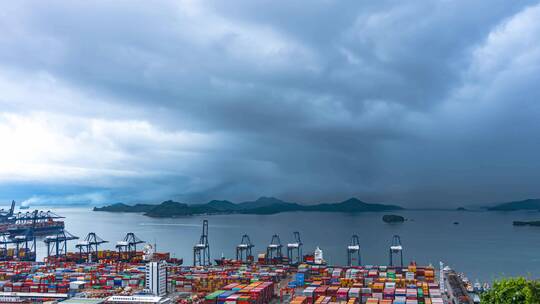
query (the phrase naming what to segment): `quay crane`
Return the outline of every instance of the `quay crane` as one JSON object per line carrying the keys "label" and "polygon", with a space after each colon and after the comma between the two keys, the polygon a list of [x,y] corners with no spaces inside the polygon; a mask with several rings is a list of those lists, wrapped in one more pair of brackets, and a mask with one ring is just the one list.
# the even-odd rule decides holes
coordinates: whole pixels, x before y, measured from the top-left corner
{"label": "quay crane", "polygon": [[128,233],[127,233],[123,240],[117,242],[116,246],[115,246],[117,249],[121,259],[123,255],[125,255],[125,259],[129,259],[136,255],[137,247],[138,244],[144,243],[144,241],[137,237],[134,233],[130,232]]}
{"label": "quay crane", "polygon": [[362,265],[361,260],[360,244],[358,235],[353,235],[349,244],[347,247],[347,256],[348,266],[353,266],[354,259],[355,260],[357,261],[357,265],[360,266]]}
{"label": "quay crane", "polygon": [[[25,234],[12,237],[7,233],[5,232],[0,235],[0,260],[9,260],[14,259],[22,261],[36,261],[35,247],[36,249],[36,240],[33,235],[31,230],[27,230]],[[12,244],[15,246],[14,250],[13,255],[8,254],[8,244]]]}
{"label": "quay crane", "polygon": [[252,253],[252,249],[254,246],[251,242],[249,236],[245,233],[242,237],[241,242],[236,248],[236,260],[243,261],[247,262],[253,259]]}
{"label": "quay crane", "polygon": [[7,233],[4,233],[0,234],[0,260],[4,261],[9,259],[8,252],[8,245],[13,243],[12,239],[9,238],[9,234]]}
{"label": "quay crane", "polygon": [[73,240],[79,239],[80,238],[70,233],[67,230],[63,229],[54,235],[50,235],[45,237],[44,242],[47,247],[47,256],[48,258],[52,256],[59,257],[67,255],[67,242]]}
{"label": "quay crane", "polygon": [[283,247],[280,240],[279,235],[275,234],[272,237],[271,242],[267,247],[266,257],[266,261],[269,265],[274,259],[277,259],[282,260],[283,257],[282,252],[282,247]]}
{"label": "quay crane", "polygon": [[299,264],[303,262],[303,258],[302,249],[303,244],[300,237],[300,233],[297,231],[293,232],[294,238],[294,242],[292,243],[288,243],[287,246],[287,255],[289,263],[295,264]]}
{"label": "quay crane", "polygon": [[32,230],[27,229],[23,235],[19,235],[12,237],[12,241],[15,245],[15,256],[17,256],[19,260],[26,261],[36,261],[36,255],[35,251],[36,247],[36,239],[34,235]]}
{"label": "quay crane", "polygon": [[394,235],[392,241],[389,252],[389,264],[390,266],[394,266],[394,255],[398,256],[399,254],[400,260],[400,266],[403,267],[403,248],[402,246],[400,237],[398,235]]}
{"label": "quay crane", "polygon": [[15,207],[15,202],[14,199],[11,203],[11,207],[10,209],[6,211],[2,208],[1,210],[0,208],[0,223],[4,223],[9,221],[12,216],[13,216]]}
{"label": "quay crane", "polygon": [[210,256],[210,249],[208,239],[208,220],[203,220],[203,227],[199,242],[193,246],[193,265],[195,266],[199,265],[200,266],[206,266],[211,265]]}
{"label": "quay crane", "polygon": [[15,218],[16,224],[33,224],[42,222],[46,222],[50,220],[57,219],[66,218],[51,211],[45,211],[35,210],[31,212],[30,211],[24,212],[19,212],[15,214]]}
{"label": "quay crane", "polygon": [[98,246],[108,242],[104,240],[98,236],[94,232],[90,232],[84,239],[80,241],[76,244],[76,248],[79,249],[80,258],[82,261],[85,254],[90,262],[93,256],[97,258],[98,252]]}

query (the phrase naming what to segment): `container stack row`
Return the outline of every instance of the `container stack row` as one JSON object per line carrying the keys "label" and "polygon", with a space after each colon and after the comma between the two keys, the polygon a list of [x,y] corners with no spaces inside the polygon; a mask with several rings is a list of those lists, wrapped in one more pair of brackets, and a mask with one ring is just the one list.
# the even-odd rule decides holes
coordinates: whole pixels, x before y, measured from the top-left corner
{"label": "container stack row", "polygon": [[310,304],[345,303],[355,304],[359,303],[378,304],[442,304],[443,302],[439,285],[435,281],[433,267],[418,267],[414,265],[404,268],[398,267],[375,266],[340,268],[313,266],[304,266],[298,270],[302,277],[303,284],[296,283],[302,292],[295,301],[299,304]]}
{"label": "container stack row", "polygon": [[234,283],[226,286],[221,290],[216,291],[206,296],[205,301],[206,304],[222,304],[226,303],[249,304],[260,304],[269,303],[273,296],[275,295],[274,290],[274,282],[255,282],[250,284],[242,284]]}
{"label": "container stack row", "polygon": [[[134,264],[143,262],[143,257],[144,253],[141,251],[133,252],[135,253],[120,252],[112,250],[101,250],[97,252],[97,256],[90,257],[86,254],[81,254],[77,252],[68,252],[67,255],[63,256],[60,258],[48,257],[48,262],[54,263],[63,262],[85,262],[90,260],[102,263],[109,263],[128,262]],[[170,258],[170,253],[162,252],[156,252],[152,255],[156,258],[161,260],[165,260],[171,263],[179,263],[181,259]]]}
{"label": "container stack row", "polygon": [[57,293],[68,294],[84,291],[92,295],[103,296],[121,293],[124,290],[130,290],[135,291],[144,289],[144,265],[127,265],[109,264],[82,264],[68,263],[50,264],[30,262],[0,262],[0,291],[7,292],[25,292],[48,293]]}
{"label": "container stack row", "polygon": [[171,290],[180,291],[186,291],[210,293],[217,290],[221,290],[226,286],[233,283],[242,284],[248,284],[259,281],[276,283],[284,279],[292,270],[288,266],[282,265],[247,265],[233,266],[230,265],[221,267],[208,267],[204,268],[196,267],[170,267],[168,276]]}

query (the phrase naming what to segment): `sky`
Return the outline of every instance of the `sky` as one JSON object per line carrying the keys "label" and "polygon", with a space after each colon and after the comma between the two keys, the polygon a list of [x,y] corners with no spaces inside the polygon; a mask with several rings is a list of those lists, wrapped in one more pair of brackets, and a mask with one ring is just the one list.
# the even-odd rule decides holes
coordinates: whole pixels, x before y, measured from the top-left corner
{"label": "sky", "polygon": [[312,0],[298,1],[35,1],[1,1],[0,6],[0,199],[6,202],[12,199],[34,203],[104,204],[115,202],[159,202],[170,198],[191,204],[216,199],[241,201],[269,195],[300,203],[332,202],[354,197],[370,202],[396,203],[405,206],[449,207],[465,204],[480,204],[540,197],[540,2],[519,0],[349,1]]}

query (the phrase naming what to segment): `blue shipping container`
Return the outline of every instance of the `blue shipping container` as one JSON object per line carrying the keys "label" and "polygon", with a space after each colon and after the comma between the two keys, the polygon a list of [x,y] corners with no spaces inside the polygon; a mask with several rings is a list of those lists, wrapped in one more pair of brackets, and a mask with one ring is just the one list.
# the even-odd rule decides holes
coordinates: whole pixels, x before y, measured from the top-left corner
{"label": "blue shipping container", "polygon": [[304,273],[297,273],[296,276],[296,284],[299,286],[304,286],[305,281],[305,277]]}

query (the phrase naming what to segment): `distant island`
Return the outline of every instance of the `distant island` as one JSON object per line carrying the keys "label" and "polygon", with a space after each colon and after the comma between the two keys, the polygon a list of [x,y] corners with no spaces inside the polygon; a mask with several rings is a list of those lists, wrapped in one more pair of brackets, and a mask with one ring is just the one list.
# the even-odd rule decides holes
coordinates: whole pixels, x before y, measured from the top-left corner
{"label": "distant island", "polygon": [[527,200],[516,201],[499,204],[492,207],[488,207],[487,210],[492,211],[506,211],[529,210],[540,210],[540,199],[525,199]]}
{"label": "distant island", "polygon": [[402,210],[403,208],[396,205],[374,204],[364,202],[356,198],[352,198],[338,203],[324,203],[313,205],[303,205],[296,203],[287,202],[271,197],[262,197],[257,200],[239,203],[235,203],[224,200],[213,200],[204,204],[188,204],[177,202],[171,200],[165,201],[160,204],[140,204],[130,205],[119,203],[101,207],[94,207],[92,211],[122,212],[143,213],[147,216],[154,217],[174,217],[205,214],[273,214],[292,211],[342,212],[351,213],[360,212]]}
{"label": "distant island", "polygon": [[405,219],[403,216],[397,215],[384,215],[382,219],[384,222],[389,223],[401,223],[405,221]]}
{"label": "distant island", "polygon": [[540,226],[540,221],[514,221],[513,224],[515,226]]}

